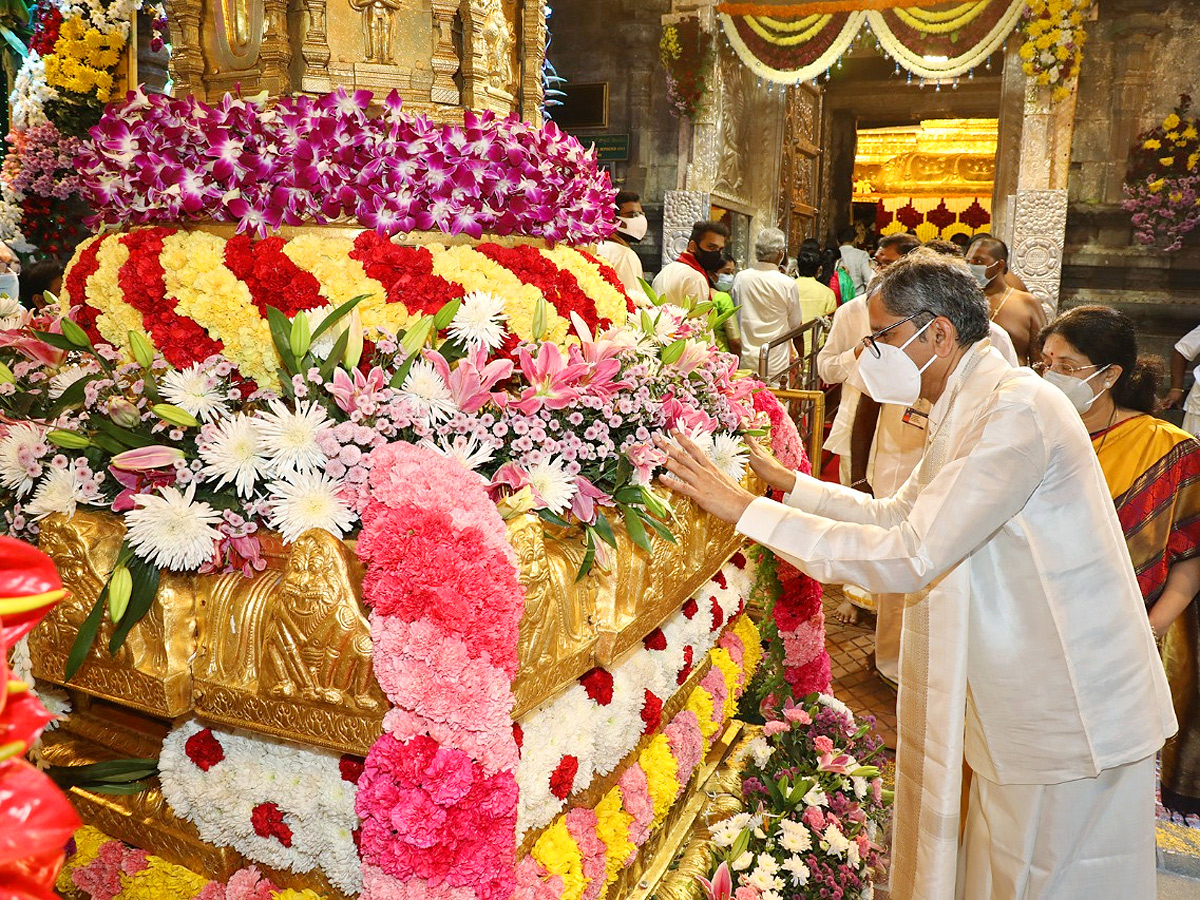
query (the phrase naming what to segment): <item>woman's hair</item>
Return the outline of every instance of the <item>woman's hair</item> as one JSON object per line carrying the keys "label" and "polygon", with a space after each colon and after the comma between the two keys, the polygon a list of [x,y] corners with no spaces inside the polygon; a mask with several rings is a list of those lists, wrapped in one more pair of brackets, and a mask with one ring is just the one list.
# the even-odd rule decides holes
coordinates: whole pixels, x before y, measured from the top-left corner
{"label": "woman's hair", "polygon": [[1042,345],[1049,336],[1056,334],[1089,359],[1097,367],[1116,365],[1121,367],[1122,373],[1110,390],[1117,406],[1152,414],[1157,406],[1157,397],[1163,377],[1164,367],[1161,358],[1151,355],[1139,355],[1133,322],[1124,313],[1106,306],[1091,305],[1072,308],[1059,316],[1043,329],[1039,338]]}
{"label": "woman's hair", "polygon": [[822,254],[818,242],[814,239],[806,239],[801,244],[797,258],[797,272],[800,277],[816,277],[822,263]]}

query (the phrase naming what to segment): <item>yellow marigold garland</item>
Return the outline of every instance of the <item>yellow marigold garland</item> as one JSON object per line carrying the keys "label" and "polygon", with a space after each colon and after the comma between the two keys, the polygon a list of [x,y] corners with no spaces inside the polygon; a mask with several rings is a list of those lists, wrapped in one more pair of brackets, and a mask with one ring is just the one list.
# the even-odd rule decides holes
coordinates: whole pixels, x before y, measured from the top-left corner
{"label": "yellow marigold garland", "polygon": [[550,250],[541,250],[542,254],[559,268],[568,271],[576,280],[582,292],[595,302],[598,317],[612,321],[615,326],[624,323],[628,314],[626,297],[601,276],[599,267],[587,259],[577,251],[564,245],[560,245]]}
{"label": "yellow marigold garland", "polygon": [[757,627],[749,615],[741,615],[734,626],[733,631],[736,636],[741,639],[744,648],[743,655],[744,684],[749,684],[752,680],[762,659],[763,655],[760,636]]}
{"label": "yellow marigold garland", "polygon": [[[466,292],[481,291],[503,297],[508,318],[507,325],[519,338],[527,340],[533,338],[533,318],[537,300],[544,297],[541,291],[533,285],[524,283],[506,268],[468,246],[444,247],[432,244],[429,248],[433,256],[433,272],[450,282],[460,284]],[[566,342],[569,322],[557,313],[552,305],[547,304],[545,339],[557,343]]]}
{"label": "yellow marigold garland", "polygon": [[353,240],[316,234],[306,234],[294,238],[285,243],[282,250],[298,267],[314,276],[320,285],[320,293],[334,306],[341,305],[357,296],[366,295],[357,308],[364,327],[368,329],[380,329],[395,333],[404,327],[409,318],[406,308],[401,304],[386,303],[386,290],[380,282],[368,276],[361,262],[348,256],[353,248]]}
{"label": "yellow marigold garland", "polygon": [[620,787],[613,787],[604,797],[595,809],[597,817],[597,835],[606,845],[606,887],[616,880],[617,876],[626,863],[636,851],[636,847],[629,838],[630,828],[633,823],[633,816],[624,810]]}
{"label": "yellow marigold garland", "polygon": [[638,761],[646,775],[650,794],[654,805],[654,825],[661,823],[677,797],[681,786],[677,778],[678,763],[671,751],[667,737],[661,733],[656,735],[639,755]]}
{"label": "yellow marigold garland", "polygon": [[277,389],[276,358],[268,323],[253,304],[248,286],[224,265],[224,240],[208,233],[182,231],[165,237],[160,261],[163,268],[167,299],[176,301],[175,311],[180,315],[190,317],[207,330],[210,336],[223,342],[225,355],[236,362],[242,373],[263,387]]}
{"label": "yellow marigold garland", "polygon": [[76,831],[73,837],[77,848],[57,877],[56,886],[57,892],[69,894],[75,887],[71,877],[71,871],[88,865],[98,857],[101,846],[110,841],[110,837],[98,829],[88,825],[85,825]]}
{"label": "yellow marigold garland", "polygon": [[129,257],[130,251],[118,235],[111,235],[100,247],[96,255],[97,269],[87,280],[86,287],[89,304],[101,311],[96,321],[96,328],[104,339],[118,347],[125,347],[128,342],[128,333],[132,331],[144,332],[143,316],[139,311],[124,300],[124,294],[118,282],[118,273]]}
{"label": "yellow marigold garland", "polygon": [[80,94],[94,94],[100,102],[109,101],[114,82],[111,70],[119,63],[121,54],[127,42],[127,33],[119,30],[103,33],[93,27],[86,27],[80,16],[68,15],[61,24],[53,52],[45,57],[46,80],[49,85]]}
{"label": "yellow marigold garland", "polygon": [[530,855],[540,863],[552,875],[557,875],[562,878],[564,888],[560,900],[579,900],[588,885],[582,870],[582,855],[577,843],[571,836],[568,830],[565,817],[560,817],[544,831],[535,844]]}
{"label": "yellow marigold garland", "polygon": [[1070,92],[1065,83],[1078,76],[1087,36],[1083,20],[1091,5],[1091,0],[1029,0],[1024,27],[1026,39],[1019,51],[1023,70],[1039,86],[1053,86],[1053,99],[1064,99]]}
{"label": "yellow marigold garland", "polygon": [[186,898],[193,897],[209,883],[208,879],[187,869],[169,862],[151,854],[147,859],[147,867],[134,875],[122,875],[122,891],[116,896],[122,900],[164,900],[164,898]]}

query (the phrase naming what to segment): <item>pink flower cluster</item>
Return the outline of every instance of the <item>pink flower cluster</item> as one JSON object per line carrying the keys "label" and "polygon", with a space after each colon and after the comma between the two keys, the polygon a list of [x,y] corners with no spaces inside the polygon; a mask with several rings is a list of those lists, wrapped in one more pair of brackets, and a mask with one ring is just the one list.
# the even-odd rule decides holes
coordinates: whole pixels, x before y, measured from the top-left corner
{"label": "pink flower cluster", "polygon": [[214,107],[189,96],[177,99],[133,91],[124,104],[111,107],[91,133],[95,142],[80,155],[85,197],[100,211],[96,221],[126,225],[205,219],[238,223],[238,231],[264,235],[269,228],[350,217],[386,236],[422,229],[480,237],[484,231],[579,243],[602,241],[615,227],[609,176],[597,168],[594,153],[550,123],[539,129],[517,118],[467,111],[462,126],[437,124],[423,116],[405,114],[395,90],[384,100],[378,115],[370,115],[372,93],[339,89],[319,99],[298,95],[269,106],[228,94]]}
{"label": "pink flower cluster", "polygon": [[507,900],[515,885],[516,747],[511,718],[511,682],[517,667],[517,630],[525,599],[505,527],[482,482],[459,464],[429,449],[397,442],[371,452],[369,500],[357,549],[367,567],[362,593],[372,612],[373,659],[378,680],[394,706],[385,719],[385,733],[370,750],[358,788],[356,809],[362,821],[360,851],[364,866],[364,899],[408,897],[416,887],[422,897],[470,896],[484,900]]}
{"label": "pink flower cluster", "polygon": [[1200,225],[1200,173],[1156,178],[1151,176],[1142,181],[1123,184],[1125,199],[1121,207],[1132,214],[1131,219],[1136,240],[1143,245],[1155,245],[1167,252],[1176,252],[1182,248],[1184,237]]}
{"label": "pink flower cluster", "polygon": [[9,141],[17,149],[4,160],[4,177],[11,189],[19,195],[30,195],[64,200],[81,191],[81,182],[76,167],[76,156],[84,149],[84,143],[77,137],[61,134],[53,123],[47,122],[30,129],[22,135],[10,135]]}

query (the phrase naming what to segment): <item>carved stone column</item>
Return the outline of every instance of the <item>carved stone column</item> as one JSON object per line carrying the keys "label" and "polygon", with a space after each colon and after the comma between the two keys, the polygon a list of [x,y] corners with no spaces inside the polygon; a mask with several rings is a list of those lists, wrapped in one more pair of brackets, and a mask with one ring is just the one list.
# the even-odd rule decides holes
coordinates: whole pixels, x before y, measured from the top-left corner
{"label": "carved stone column", "polygon": [[663,209],[663,240],[662,261],[663,265],[673,262],[686,247],[694,224],[698,221],[706,220],[710,217],[711,195],[706,191],[676,190],[665,192]]}
{"label": "carved stone column", "polygon": [[300,4],[301,24],[303,35],[300,51],[303,62],[303,73],[301,77],[300,87],[304,92],[319,93],[327,93],[333,88],[329,68],[331,55],[328,41],[326,0],[303,0]]}
{"label": "carved stone column", "polygon": [[288,0],[266,0],[264,11],[264,30],[259,57],[261,63],[259,83],[260,90],[265,90],[274,96],[281,96],[292,92],[290,69],[292,53],[288,37]]}
{"label": "carved stone column", "polygon": [[204,62],[201,50],[200,28],[202,15],[201,0],[177,0],[172,4],[169,20],[172,44],[169,65],[169,69],[177,95],[194,94],[204,97]]}
{"label": "carved stone column", "polygon": [[454,76],[460,71],[461,62],[454,44],[454,26],[459,4],[456,0],[431,0],[432,7],[434,44],[431,61],[434,77],[431,93],[431,101],[436,104],[459,105],[462,101],[461,92]]}
{"label": "carved stone column", "polygon": [[545,0],[526,0],[523,9],[523,20],[522,37],[519,48],[522,52],[519,56],[521,71],[520,89],[522,118],[536,125],[542,124],[543,85],[542,72],[544,61],[547,35],[546,28]]}
{"label": "carved stone column", "polygon": [[464,46],[462,64],[464,105],[476,109],[489,109],[501,115],[509,113],[515,104],[512,89],[515,75],[512,62],[515,35],[506,0],[463,0],[460,8],[464,29]]}

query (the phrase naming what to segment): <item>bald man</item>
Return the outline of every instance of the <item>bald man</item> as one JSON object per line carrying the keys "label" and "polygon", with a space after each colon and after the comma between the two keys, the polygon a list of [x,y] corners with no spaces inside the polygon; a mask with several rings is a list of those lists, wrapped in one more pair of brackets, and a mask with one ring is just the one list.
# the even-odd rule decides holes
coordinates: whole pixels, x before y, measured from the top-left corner
{"label": "bald man", "polygon": [[966,254],[966,259],[978,283],[982,286],[990,308],[991,319],[1011,337],[1020,365],[1028,365],[1036,349],[1037,336],[1046,323],[1045,313],[1040,303],[1032,294],[1018,289],[1007,282],[1008,266],[1008,250],[1003,241],[991,237],[974,240]]}

